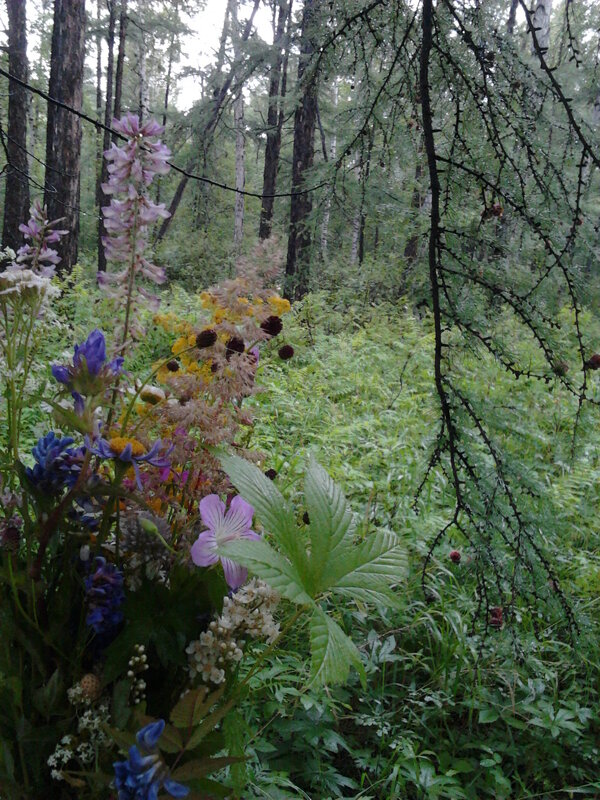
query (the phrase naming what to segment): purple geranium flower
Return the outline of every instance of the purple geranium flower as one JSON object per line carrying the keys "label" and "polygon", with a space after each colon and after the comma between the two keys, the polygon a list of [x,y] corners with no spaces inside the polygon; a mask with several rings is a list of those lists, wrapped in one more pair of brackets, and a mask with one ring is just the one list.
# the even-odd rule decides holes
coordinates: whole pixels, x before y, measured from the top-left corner
{"label": "purple geranium flower", "polygon": [[148,451],[143,444],[136,440],[123,437],[114,437],[109,440],[102,438],[97,439],[94,446],[87,436],[85,442],[89,450],[94,454],[102,458],[117,459],[122,462],[131,464],[134,470],[138,487],[141,491],[142,486],[139,468],[139,464],[145,463],[163,469],[171,465],[168,457],[173,449],[173,445],[160,456],[159,452],[163,446],[162,440],[157,440]]}
{"label": "purple geranium flower", "polygon": [[221,561],[226,582],[233,590],[238,588],[247,580],[247,569],[225,557],[219,557],[217,553],[219,545],[242,538],[259,540],[260,536],[251,529],[254,508],[240,496],[234,497],[227,512],[225,504],[215,493],[201,499],[199,506],[202,521],[207,529],[201,533],[191,548],[191,557],[196,566],[209,566]]}

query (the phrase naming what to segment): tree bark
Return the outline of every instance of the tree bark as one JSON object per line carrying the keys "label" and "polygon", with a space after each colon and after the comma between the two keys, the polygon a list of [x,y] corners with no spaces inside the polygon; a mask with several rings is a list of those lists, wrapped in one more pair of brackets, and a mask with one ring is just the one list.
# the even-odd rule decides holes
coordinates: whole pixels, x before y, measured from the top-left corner
{"label": "tree bark", "polygon": [[[214,131],[218,121],[219,114],[235,76],[236,64],[234,63],[216,96],[214,105],[209,119],[201,131],[201,138],[203,142],[203,150],[206,151],[206,143]],[[183,175],[177,187],[169,208],[170,216],[163,221],[156,238],[157,243],[161,241],[168,231],[182,198],[189,179],[188,175]],[[248,40],[254,19],[261,0],[255,0],[252,12],[246,23],[241,39],[242,43]],[[186,172],[192,172],[197,162],[197,156],[186,165]]]}
{"label": "tree bark", "polygon": [[[6,148],[8,159],[6,173],[2,245],[16,251],[22,243],[22,235],[19,230],[19,224],[27,221],[30,203],[28,180],[29,176],[27,150],[27,118],[30,101],[27,90],[13,82],[8,85],[9,94],[8,109],[8,126]],[[21,0],[7,0],[8,22],[8,71],[17,78],[27,82],[28,76],[26,17],[26,4]]]}
{"label": "tree bark", "polygon": [[[106,127],[110,127],[113,101],[114,42],[116,18],[116,0],[107,0],[109,15],[109,22],[107,42],[108,53],[106,81],[106,97],[104,111],[104,123]],[[97,188],[97,203],[99,216],[98,225],[98,251],[97,266],[98,272],[106,271],[106,259],[102,239],[106,232],[101,208],[109,203],[109,199],[102,189],[102,184],[108,181],[108,164],[103,157],[101,163],[100,179]],[[103,137],[103,151],[109,150],[111,139],[110,132],[105,129]]]}
{"label": "tree bark", "polygon": [[[81,119],[76,115],[49,102],[47,121],[46,166],[44,200],[50,220],[64,218],[63,226],[70,232],[56,246],[62,260],[58,267],[58,273],[69,273],[77,260],[79,227],[80,166],[81,140]],[[54,0],[54,11],[49,88],[49,96],[78,110],[82,107],[85,46],[85,0]]]}
{"label": "tree bark", "polygon": [[[552,0],[537,0],[533,16],[533,25],[536,30],[537,39],[543,54],[547,52],[549,46],[550,32],[550,21],[552,9]],[[535,48],[532,41],[532,55],[536,54]]]}
{"label": "tree bark", "polygon": [[312,198],[309,192],[300,193],[304,186],[304,178],[313,165],[317,102],[317,82],[315,73],[306,73],[307,66],[315,49],[316,0],[305,0],[302,20],[300,54],[298,65],[298,86],[302,88],[302,95],[294,115],[294,133],[292,179],[292,194],[290,206],[290,221],[286,267],[285,293],[288,298],[298,299],[308,291],[310,257],[312,242],[309,220],[312,209]]}
{"label": "tree bark", "polygon": [[[237,254],[240,250],[243,238],[245,198],[242,193],[245,187],[245,145],[244,122],[244,107],[243,86],[240,84],[234,106],[234,126],[236,134],[235,157],[235,187],[238,191],[235,196],[234,227],[234,249]],[[234,60],[238,60],[240,56],[240,48],[237,9],[237,3],[233,2],[233,14]]]}
{"label": "tree bark", "polygon": [[[328,236],[331,208],[331,194],[329,194],[326,201],[321,230],[321,258],[326,262],[328,258]],[[330,151],[330,158],[334,162],[337,154],[337,135],[335,127],[331,138]],[[333,97],[334,109],[336,109],[338,104],[338,84],[336,79],[334,83],[334,90]]]}
{"label": "tree bark", "polygon": [[[115,84],[113,114],[114,118],[119,118],[121,115],[122,90],[127,28],[128,19],[127,14],[127,0],[121,0],[121,4],[119,20],[119,42],[115,75]],[[112,141],[116,143],[117,139],[113,136]]]}
{"label": "tree bark", "polygon": [[147,78],[146,59],[146,52],[144,35],[143,31],[140,31],[138,58],[138,73],[139,83],[138,90],[139,118],[141,123],[147,118],[149,110],[149,90]]}
{"label": "tree bark", "polygon": [[507,32],[511,37],[514,33],[514,31],[516,20],[516,12],[519,4],[519,0],[511,0],[511,2],[507,24]]}
{"label": "tree bark", "polygon": [[273,46],[274,56],[270,70],[268,109],[267,114],[267,138],[265,150],[263,178],[263,193],[259,227],[259,239],[264,240],[270,237],[271,232],[275,192],[281,142],[281,129],[278,124],[282,82],[282,71],[284,60],[284,43],[286,26],[291,18],[292,0],[287,5],[286,0],[279,0],[279,8]]}

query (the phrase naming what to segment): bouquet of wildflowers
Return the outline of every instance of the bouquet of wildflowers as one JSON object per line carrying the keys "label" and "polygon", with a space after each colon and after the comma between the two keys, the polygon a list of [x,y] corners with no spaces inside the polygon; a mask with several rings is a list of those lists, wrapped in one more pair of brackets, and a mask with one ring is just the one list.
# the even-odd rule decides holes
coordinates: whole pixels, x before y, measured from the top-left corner
{"label": "bouquet of wildflowers", "polygon": [[[252,424],[244,400],[253,393],[261,346],[281,335],[288,304],[257,275],[241,270],[236,278],[200,295],[204,313],[194,322],[158,314],[154,320],[172,336],[171,347],[144,377],[129,371],[127,358],[143,333],[143,306],[157,304],[150,285],[164,281],[164,273],[147,259],[147,228],[167,212],[148,197],[153,176],[165,172],[168,151],[157,139],[161,126],[128,115],[113,126],[125,136],[125,145],[110,147],[105,249],[113,270],[102,277],[121,321],[110,341],[101,329],[91,330],[66,361],[49,365],[48,429],[28,455],[21,452],[21,415],[30,398],[28,377],[36,361],[36,334],[55,292],[52,275],[59,256],[50,246],[64,234],[38,204],[23,231],[27,241],[0,280],[0,302],[4,375],[0,502],[0,790],[3,798],[94,798],[219,797],[229,792],[215,776],[242,757],[229,755],[221,724],[243,696],[253,673],[302,615],[309,621],[312,654],[311,681],[343,681],[351,663],[364,675],[357,649],[325,609],[324,600],[336,594],[366,601],[396,602],[388,583],[397,579],[403,560],[398,541],[388,533],[357,544],[349,510],[341,492],[315,463],[308,469],[305,490],[311,524],[297,530],[296,517],[270,479],[251,463],[258,458],[241,446],[241,432]],[[247,648],[259,648],[252,669],[243,665]],[[279,358],[289,359],[294,349],[280,345]]]}

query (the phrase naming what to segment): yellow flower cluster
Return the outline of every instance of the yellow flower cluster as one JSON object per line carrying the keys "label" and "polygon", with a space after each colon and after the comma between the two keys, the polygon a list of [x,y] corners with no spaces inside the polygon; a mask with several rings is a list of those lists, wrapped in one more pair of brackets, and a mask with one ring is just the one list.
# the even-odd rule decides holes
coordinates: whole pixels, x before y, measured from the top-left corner
{"label": "yellow flower cluster", "polygon": [[291,307],[290,303],[287,299],[283,298],[278,295],[274,295],[268,298],[268,302],[271,307],[275,312],[276,314],[280,316],[290,311]]}

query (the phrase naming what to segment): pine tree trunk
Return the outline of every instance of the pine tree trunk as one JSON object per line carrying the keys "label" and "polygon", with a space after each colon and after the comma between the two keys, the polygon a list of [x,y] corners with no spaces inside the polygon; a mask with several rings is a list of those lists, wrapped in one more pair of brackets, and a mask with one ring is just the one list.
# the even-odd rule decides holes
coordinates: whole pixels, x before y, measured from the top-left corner
{"label": "pine tree trunk", "polygon": [[309,220],[312,209],[312,199],[309,192],[300,192],[305,187],[304,178],[313,165],[317,102],[317,88],[316,77],[314,73],[306,75],[306,67],[315,49],[314,38],[316,0],[305,0],[301,30],[301,41],[298,68],[298,86],[302,88],[302,95],[295,111],[292,177],[292,194],[290,206],[290,221],[286,267],[285,293],[288,298],[298,299],[308,291],[310,258],[312,241]]}
{"label": "pine tree trunk", "polygon": [[243,238],[245,196],[238,191],[244,191],[245,185],[245,145],[244,122],[244,101],[242,89],[236,99],[234,109],[234,123],[236,134],[235,177],[235,186],[238,192],[235,196],[234,244],[234,248],[237,252],[240,250]]}
{"label": "pine tree trunk", "polygon": [[514,33],[514,29],[516,21],[516,12],[519,4],[519,0],[511,0],[511,2],[507,24],[507,32],[511,37]]}
{"label": "pine tree trunk", "polygon": [[[236,134],[235,157],[235,187],[238,191],[235,196],[234,227],[234,252],[239,253],[242,244],[243,236],[245,201],[244,195],[240,193],[245,187],[245,146],[244,123],[244,108],[243,85],[239,85],[238,94],[234,103],[234,126]],[[234,45],[234,57],[237,62],[240,57],[240,40],[237,9],[237,5],[235,1],[232,5],[233,39]]]}
{"label": "pine tree trunk", "polygon": [[[121,4],[119,22],[119,42],[115,75],[115,84],[113,114],[114,118],[120,118],[121,114],[122,91],[126,40],[128,19],[127,14],[127,0],[121,0]],[[113,136],[113,142],[117,142],[116,137]]]}
{"label": "pine tree trunk", "polygon": [[[78,253],[80,179],[81,121],[78,116],[49,102],[47,120],[46,167],[44,201],[47,207],[49,219],[63,218],[62,226],[70,232],[56,246],[62,260],[58,267],[59,274],[69,273],[76,262]],[[49,96],[78,110],[82,107],[85,46],[85,0],[54,0],[54,11],[49,88]]]}
{"label": "pine tree trunk", "polygon": [[[166,128],[168,110],[169,106],[169,99],[171,84],[173,60],[173,51],[175,40],[174,30],[171,35],[169,50],[167,71],[165,81],[165,88],[163,104],[162,124],[163,128]],[[156,192],[155,201],[158,205],[160,201],[161,180],[160,179],[161,176],[157,176],[156,185]],[[175,2],[175,12],[178,12],[178,2]]]}
{"label": "pine tree trunk", "polygon": [[279,8],[273,46],[274,56],[270,71],[268,108],[267,115],[267,138],[265,150],[263,180],[263,193],[259,229],[259,239],[264,240],[270,237],[271,232],[275,192],[281,142],[281,130],[278,124],[280,97],[280,92],[282,84],[282,70],[284,59],[284,42],[286,22],[291,16],[292,0],[286,9],[286,0],[279,0]]}
{"label": "pine tree trunk", "polygon": [[[552,0],[537,0],[533,15],[533,23],[538,43],[543,54],[547,52],[549,46],[550,32],[550,21],[552,9]],[[532,55],[536,54],[535,48],[532,41]]]}
{"label": "pine tree trunk", "polygon": [[[104,111],[104,123],[106,127],[110,127],[113,101],[114,42],[116,18],[116,0],[107,0],[109,15],[109,22],[107,44],[108,52],[106,82],[106,97]],[[109,204],[109,199],[102,189],[102,184],[108,181],[108,164],[102,157],[100,177],[97,189],[97,204],[99,217],[98,224],[98,251],[97,266],[98,272],[106,271],[106,259],[102,239],[106,234],[102,212],[102,207]],[[110,132],[105,129],[103,136],[103,151],[109,150],[111,139]]]}
{"label": "pine tree trunk", "polygon": [[146,61],[146,50],[144,36],[143,32],[140,32],[139,48],[138,55],[138,71],[139,85],[138,89],[139,115],[140,122],[142,122],[147,118],[149,111],[149,90],[147,78]]}
{"label": "pine tree trunk", "polygon": [[[8,106],[8,126],[6,146],[9,163],[6,169],[5,195],[2,245],[16,250],[22,245],[22,235],[19,230],[19,225],[27,221],[30,203],[28,178],[29,174],[27,152],[27,118],[30,102],[27,90],[11,81],[8,86],[9,95]],[[21,0],[7,0],[8,22],[8,67],[11,74],[23,81],[28,81],[27,41],[26,22],[26,4]]]}
{"label": "pine tree trunk", "polygon": [[[326,201],[321,230],[321,257],[325,262],[328,258],[328,237],[331,207],[331,195],[329,194]],[[335,127],[331,138],[330,153],[330,159],[334,161],[337,154],[337,135]],[[338,104],[338,85],[336,80],[334,84],[334,92],[333,97],[334,109],[336,109]]]}

